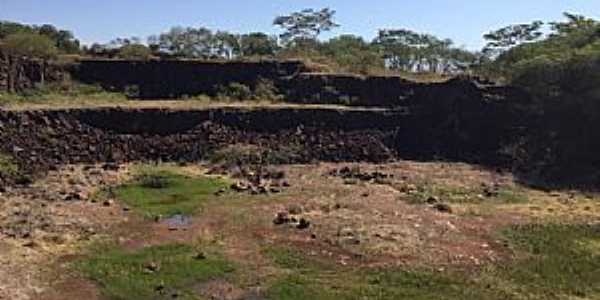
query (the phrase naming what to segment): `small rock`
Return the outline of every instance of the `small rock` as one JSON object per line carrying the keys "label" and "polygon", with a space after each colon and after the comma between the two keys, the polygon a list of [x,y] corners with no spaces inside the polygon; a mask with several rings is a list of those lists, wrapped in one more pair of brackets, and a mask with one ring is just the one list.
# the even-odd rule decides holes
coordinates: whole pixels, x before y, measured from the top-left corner
{"label": "small rock", "polygon": [[233,189],[235,191],[240,192],[247,191],[250,187],[244,183],[242,182],[236,182],[236,183],[231,185],[231,189]]}
{"label": "small rock", "polygon": [[154,273],[159,271],[160,270],[160,266],[156,263],[154,262],[150,262],[144,266],[144,272],[147,273]]}
{"label": "small rock", "polygon": [[113,205],[113,200],[108,199],[108,200],[103,201],[102,205],[106,207],[109,207]]}
{"label": "small rock", "polygon": [[291,204],[288,208],[288,210],[289,214],[293,215],[297,215],[302,213],[303,211],[303,207],[297,204]]}
{"label": "small rock", "polygon": [[447,213],[452,213],[452,209],[451,206],[445,203],[438,203],[434,205],[433,204],[433,208],[438,211],[440,212]]}
{"label": "small rock", "polygon": [[290,220],[288,216],[288,213],[284,212],[279,212],[281,213],[278,213],[273,221],[274,224],[276,225],[280,225],[285,224],[290,222]]}
{"label": "small rock", "polygon": [[434,196],[430,196],[426,201],[426,203],[431,205],[435,204],[439,202],[439,199],[438,198]]}
{"label": "small rock", "polygon": [[28,248],[33,248],[37,246],[37,243],[32,240],[30,240],[26,242],[21,246]]}
{"label": "small rock", "polygon": [[202,252],[198,252],[194,257],[195,260],[202,260],[206,259],[206,255]]}
{"label": "small rock", "polygon": [[310,222],[307,220],[303,218],[301,218],[298,225],[297,224],[297,229],[302,230],[306,229],[310,227]]}

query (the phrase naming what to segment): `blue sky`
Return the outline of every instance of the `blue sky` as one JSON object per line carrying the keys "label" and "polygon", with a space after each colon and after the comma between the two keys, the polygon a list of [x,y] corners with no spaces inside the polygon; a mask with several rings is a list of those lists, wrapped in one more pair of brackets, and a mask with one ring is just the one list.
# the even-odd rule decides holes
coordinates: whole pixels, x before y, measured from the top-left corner
{"label": "blue sky", "polygon": [[337,10],[336,20],[343,26],[331,34],[354,33],[371,40],[379,28],[405,28],[431,33],[444,38],[451,38],[458,44],[470,49],[478,49],[483,45],[482,34],[492,29],[514,23],[527,22],[538,19],[545,20],[559,20],[563,11],[573,12],[596,18],[600,17],[600,0],[365,0],[228,0],[4,0],[0,0],[0,19],[34,24],[47,23],[72,30],[83,43],[107,42],[117,37],[146,36],[164,31],[174,25],[193,26],[204,26],[238,32],[260,31],[278,33],[271,23],[275,16],[306,8],[318,8],[329,7]]}

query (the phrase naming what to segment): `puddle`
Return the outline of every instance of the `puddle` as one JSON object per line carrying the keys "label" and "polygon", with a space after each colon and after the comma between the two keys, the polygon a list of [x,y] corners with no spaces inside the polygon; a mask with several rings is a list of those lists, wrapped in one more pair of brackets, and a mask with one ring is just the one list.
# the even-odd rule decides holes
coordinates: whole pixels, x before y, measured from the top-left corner
{"label": "puddle", "polygon": [[171,231],[172,230],[184,229],[187,227],[192,224],[192,218],[188,216],[178,214],[164,219],[163,218],[162,223],[167,225]]}

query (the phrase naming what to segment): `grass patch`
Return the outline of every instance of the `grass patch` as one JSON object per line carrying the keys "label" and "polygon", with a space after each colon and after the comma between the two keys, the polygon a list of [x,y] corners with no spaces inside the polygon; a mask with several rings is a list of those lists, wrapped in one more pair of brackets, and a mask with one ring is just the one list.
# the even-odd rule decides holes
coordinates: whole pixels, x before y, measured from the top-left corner
{"label": "grass patch", "polygon": [[167,217],[180,214],[183,215],[191,215],[207,201],[214,198],[214,194],[219,190],[228,188],[228,184],[224,179],[200,176],[192,176],[180,174],[168,169],[160,168],[155,169],[145,168],[138,174],[132,182],[121,186],[114,189],[115,196],[126,204],[150,217],[162,216]]}
{"label": "grass patch", "polygon": [[420,269],[363,269],[359,270],[340,266],[331,261],[321,261],[294,250],[282,248],[270,249],[265,252],[279,268],[286,271],[272,283],[267,292],[270,299],[541,299],[600,299],[600,236],[600,225],[570,225],[549,224],[545,225],[526,225],[512,227],[501,233],[517,256],[513,262],[495,265],[489,265],[474,274],[465,273],[458,270],[449,270],[443,273]]}
{"label": "grass patch", "polygon": [[600,225],[572,225],[550,224],[548,225],[535,225],[517,226],[503,232],[520,256],[521,260],[515,264],[503,270],[503,277],[512,282],[517,292],[527,299],[562,299],[569,298],[596,299],[600,298],[600,252],[594,247],[600,243]]}
{"label": "grass patch", "polygon": [[466,279],[460,274],[449,276],[424,270],[411,270],[357,269],[343,267],[329,261],[321,261],[314,258],[305,256],[297,251],[284,248],[271,248],[264,252],[273,260],[274,264],[286,271],[285,275],[274,281],[267,291],[268,299],[315,299],[319,300],[338,299],[505,299],[488,292]]}
{"label": "grass patch", "polygon": [[511,203],[524,203],[528,201],[528,197],[525,191],[517,187],[509,187],[503,186],[492,190],[481,187],[455,187],[433,184],[421,184],[416,186],[416,190],[409,191],[409,202],[415,204],[421,204],[427,202],[431,197],[436,198],[443,202],[450,203],[466,204],[479,203],[485,201],[492,203],[500,203],[504,204]]}
{"label": "grass patch", "polygon": [[17,165],[14,162],[12,158],[6,155],[2,154],[0,154],[0,177],[4,176],[9,177],[14,177],[18,175],[19,173],[19,169]]}
{"label": "grass patch", "polygon": [[177,299],[196,299],[193,290],[194,286],[213,279],[223,278],[234,270],[233,265],[220,257],[207,257],[199,256],[199,252],[192,246],[177,244],[171,245],[157,246],[146,248],[136,252],[131,252],[108,246],[104,246],[96,250],[96,254],[90,258],[77,263],[76,268],[99,285],[104,295],[111,299],[156,299],[171,298],[175,295]]}

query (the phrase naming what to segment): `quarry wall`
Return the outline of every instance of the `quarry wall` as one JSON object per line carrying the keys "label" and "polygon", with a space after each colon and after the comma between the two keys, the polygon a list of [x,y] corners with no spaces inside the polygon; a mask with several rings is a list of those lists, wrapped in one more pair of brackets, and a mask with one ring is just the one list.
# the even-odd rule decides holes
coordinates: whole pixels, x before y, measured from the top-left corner
{"label": "quarry wall", "polygon": [[344,74],[333,74],[315,73],[300,61],[225,62],[170,61],[83,60],[69,69],[74,79],[91,84],[99,84],[110,90],[124,91],[129,87],[135,87],[141,99],[176,98],[203,94],[215,96],[220,87],[233,83],[241,83],[253,88],[261,78],[272,81],[288,103],[337,104],[360,106],[381,106],[388,107],[408,105],[413,102],[439,98],[475,98],[481,100],[487,97],[496,98],[502,97],[527,98],[525,94],[515,88],[486,86],[465,78],[441,83],[415,83],[396,76],[363,76]]}

